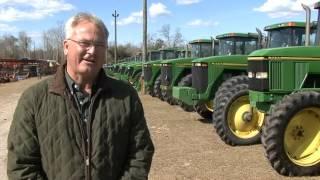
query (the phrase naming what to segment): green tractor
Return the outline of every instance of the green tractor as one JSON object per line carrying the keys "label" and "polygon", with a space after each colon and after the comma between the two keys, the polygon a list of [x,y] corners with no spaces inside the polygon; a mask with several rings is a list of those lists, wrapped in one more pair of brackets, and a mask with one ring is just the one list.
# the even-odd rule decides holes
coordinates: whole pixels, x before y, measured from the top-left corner
{"label": "green tractor", "polygon": [[[216,131],[220,137],[226,144],[233,145],[246,145],[255,144],[260,142],[261,132],[265,116],[264,112],[250,106],[248,86],[249,77],[253,75],[249,71],[248,76],[244,75],[235,76],[225,81],[219,88],[216,94],[215,100],[213,101],[216,105],[213,115]],[[300,46],[304,44],[306,35],[305,30],[306,25],[302,22],[287,22],[285,23],[279,23],[265,27],[265,31],[268,31],[267,42],[267,47],[270,48],[294,46]],[[264,78],[265,74],[260,72],[256,74],[259,77]]]}
{"label": "green tractor", "polygon": [[129,62],[124,61],[124,58],[123,61],[119,63],[113,65],[113,69],[112,76],[113,78],[118,79],[120,80],[121,78],[121,74],[123,74],[126,70],[126,64]]}
{"label": "green tractor", "polygon": [[127,81],[138,91],[140,91],[141,87],[140,80],[142,72],[142,62],[140,61],[135,62],[131,63],[126,66],[127,72],[126,70],[127,75],[123,78],[127,78],[125,79],[121,79]]}
{"label": "green tractor", "polygon": [[132,75],[133,69],[134,71],[134,66],[142,62],[140,61],[136,61],[135,62],[134,57],[129,57],[131,58],[127,58],[127,63],[123,64],[120,66],[121,70],[121,73],[117,76],[119,76],[119,80],[122,80],[127,82],[129,81],[129,77],[133,76]]}
{"label": "green tractor", "polygon": [[171,105],[179,103],[186,111],[192,111],[193,109],[188,106],[184,106],[184,104],[177,101],[172,97],[172,87],[177,85],[184,86],[191,86],[192,80],[191,68],[192,62],[195,58],[207,57],[214,55],[214,51],[216,50],[215,46],[217,46],[217,41],[210,39],[199,39],[189,42],[189,44],[191,47],[191,57],[185,58],[174,59],[170,60],[162,61],[161,66],[161,99],[166,101]]}
{"label": "green tractor", "polygon": [[105,64],[104,63],[103,68],[105,72],[108,76],[112,77],[114,72],[114,65],[112,64]]}
{"label": "green tractor", "polygon": [[[149,94],[154,97],[161,97],[160,86],[161,81],[160,76],[160,64],[163,60],[170,59],[175,59],[177,56],[176,49],[172,48],[162,48],[156,51],[150,51],[149,60],[150,61],[143,64],[144,68],[144,79],[145,91]],[[152,55],[156,52],[158,52],[157,55]],[[179,54],[183,53],[183,51],[182,50]]]}
{"label": "green tractor", "polygon": [[[127,77],[130,83],[139,91],[141,87],[141,83],[140,83],[142,71],[142,65],[143,65],[141,61],[137,61],[137,62],[130,64],[127,67],[128,75]],[[161,48],[163,49],[156,50],[152,50],[148,52],[148,57],[149,61],[153,61],[153,62],[159,59],[162,59],[171,58],[175,56],[175,50],[171,48]],[[148,72],[147,74],[147,79],[148,77]]]}
{"label": "green tractor", "polygon": [[261,47],[262,37],[261,32],[260,35],[254,33],[228,33],[220,35],[215,38],[219,41],[219,46],[217,54],[219,56],[214,56],[192,60],[192,87],[185,87],[177,86],[173,88],[173,96],[183,102],[186,106],[193,107],[204,119],[212,119],[213,105],[212,101],[215,96],[216,92],[221,84],[223,82],[231,77],[246,73],[247,63],[246,65],[247,54]]}
{"label": "green tractor", "polygon": [[[308,176],[320,174],[320,46],[319,48],[320,34],[320,2],[315,4],[315,9],[318,9],[318,19],[315,36],[309,36],[308,34],[304,37],[315,37],[314,41],[316,46],[289,47],[265,49],[253,52],[248,58],[249,93],[250,105],[267,114],[262,130],[261,140],[266,152],[266,156],[272,166],[279,174],[289,176]],[[311,28],[311,34],[313,33]]]}
{"label": "green tractor", "polygon": [[177,56],[176,54],[177,58],[186,58],[191,57],[191,51],[187,49],[179,49],[175,52],[177,52]]}

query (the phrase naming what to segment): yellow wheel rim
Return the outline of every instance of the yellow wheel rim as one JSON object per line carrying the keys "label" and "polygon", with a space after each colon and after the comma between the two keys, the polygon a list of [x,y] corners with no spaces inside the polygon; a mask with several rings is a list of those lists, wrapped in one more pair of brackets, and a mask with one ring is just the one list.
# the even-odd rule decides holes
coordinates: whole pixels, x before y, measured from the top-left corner
{"label": "yellow wheel rim", "polygon": [[287,155],[291,161],[298,165],[303,166],[311,166],[316,164],[320,162],[320,108],[311,107],[313,108],[306,108],[298,112],[289,122],[285,130],[284,139],[284,145]]}
{"label": "yellow wheel rim", "polygon": [[[242,96],[238,98],[232,103],[230,107],[227,115],[227,119],[229,127],[233,134],[240,138],[245,139],[251,138],[254,137],[259,134],[263,124],[264,118],[264,113],[260,112],[256,109],[251,107],[250,104],[248,95],[244,96]],[[250,117],[250,116],[247,115],[251,115],[251,118],[247,118]]]}
{"label": "yellow wheel rim", "polygon": [[210,101],[205,102],[205,105],[206,109],[210,111],[211,112],[213,112],[213,107],[214,109],[212,100]]}

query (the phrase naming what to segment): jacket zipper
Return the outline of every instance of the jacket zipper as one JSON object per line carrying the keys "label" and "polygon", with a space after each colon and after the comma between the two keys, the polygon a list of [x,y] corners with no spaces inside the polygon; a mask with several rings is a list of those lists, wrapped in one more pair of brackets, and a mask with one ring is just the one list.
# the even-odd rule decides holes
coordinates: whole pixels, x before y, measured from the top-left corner
{"label": "jacket zipper", "polygon": [[71,105],[72,111],[76,112],[77,119],[76,121],[80,129],[81,138],[83,142],[81,149],[82,150],[85,157],[84,156],[85,166],[85,179],[89,180],[91,179],[90,176],[88,168],[90,163],[89,161],[88,154],[85,143],[86,143],[86,141],[85,139],[83,125],[80,118],[78,110],[77,111],[73,105],[73,103],[70,99],[74,97],[67,92],[64,93],[67,94],[69,104]]}
{"label": "jacket zipper", "polygon": [[89,112],[87,126],[87,139],[88,137],[87,146],[87,157],[86,164],[88,176],[88,180],[91,180],[91,144],[92,146],[91,139],[92,139],[91,134],[92,113],[93,113],[92,111],[96,98],[99,96],[101,89],[98,89],[97,91],[91,100],[89,107]]}

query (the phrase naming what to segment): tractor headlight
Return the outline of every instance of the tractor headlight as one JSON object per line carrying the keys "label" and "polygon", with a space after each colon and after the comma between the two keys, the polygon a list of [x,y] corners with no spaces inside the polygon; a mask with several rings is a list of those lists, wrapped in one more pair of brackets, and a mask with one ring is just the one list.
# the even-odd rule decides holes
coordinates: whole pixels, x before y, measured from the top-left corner
{"label": "tractor headlight", "polygon": [[268,77],[268,73],[266,72],[256,72],[256,79],[267,79]]}
{"label": "tractor headlight", "polygon": [[254,73],[252,72],[248,72],[248,78],[253,78],[254,77]]}
{"label": "tractor headlight", "polygon": [[194,65],[192,66],[202,67],[206,67],[209,65],[207,63],[197,62],[192,64]]}
{"label": "tractor headlight", "polygon": [[165,63],[160,65],[166,67],[172,65],[170,64]]}

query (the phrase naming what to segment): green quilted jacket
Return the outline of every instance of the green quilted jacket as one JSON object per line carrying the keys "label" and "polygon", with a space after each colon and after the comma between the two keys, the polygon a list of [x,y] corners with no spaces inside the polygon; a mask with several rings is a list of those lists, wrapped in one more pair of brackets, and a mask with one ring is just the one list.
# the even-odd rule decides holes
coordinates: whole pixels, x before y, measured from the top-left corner
{"label": "green quilted jacket", "polygon": [[[99,179],[103,180],[124,179],[147,179],[151,164],[154,148],[147,126],[142,106],[136,91],[132,87],[125,83],[108,77],[101,71],[98,78],[97,91],[93,98],[93,105],[89,107],[90,115],[88,129],[83,129],[81,125],[79,114],[70,94],[65,81],[64,71],[64,67],[60,67],[54,78],[49,78],[29,88],[22,94],[15,111],[8,138],[8,159],[7,170],[9,179],[31,179],[78,180],[84,179],[89,180],[94,180]],[[83,134],[85,130],[88,134],[88,146],[86,146],[85,140]]]}

